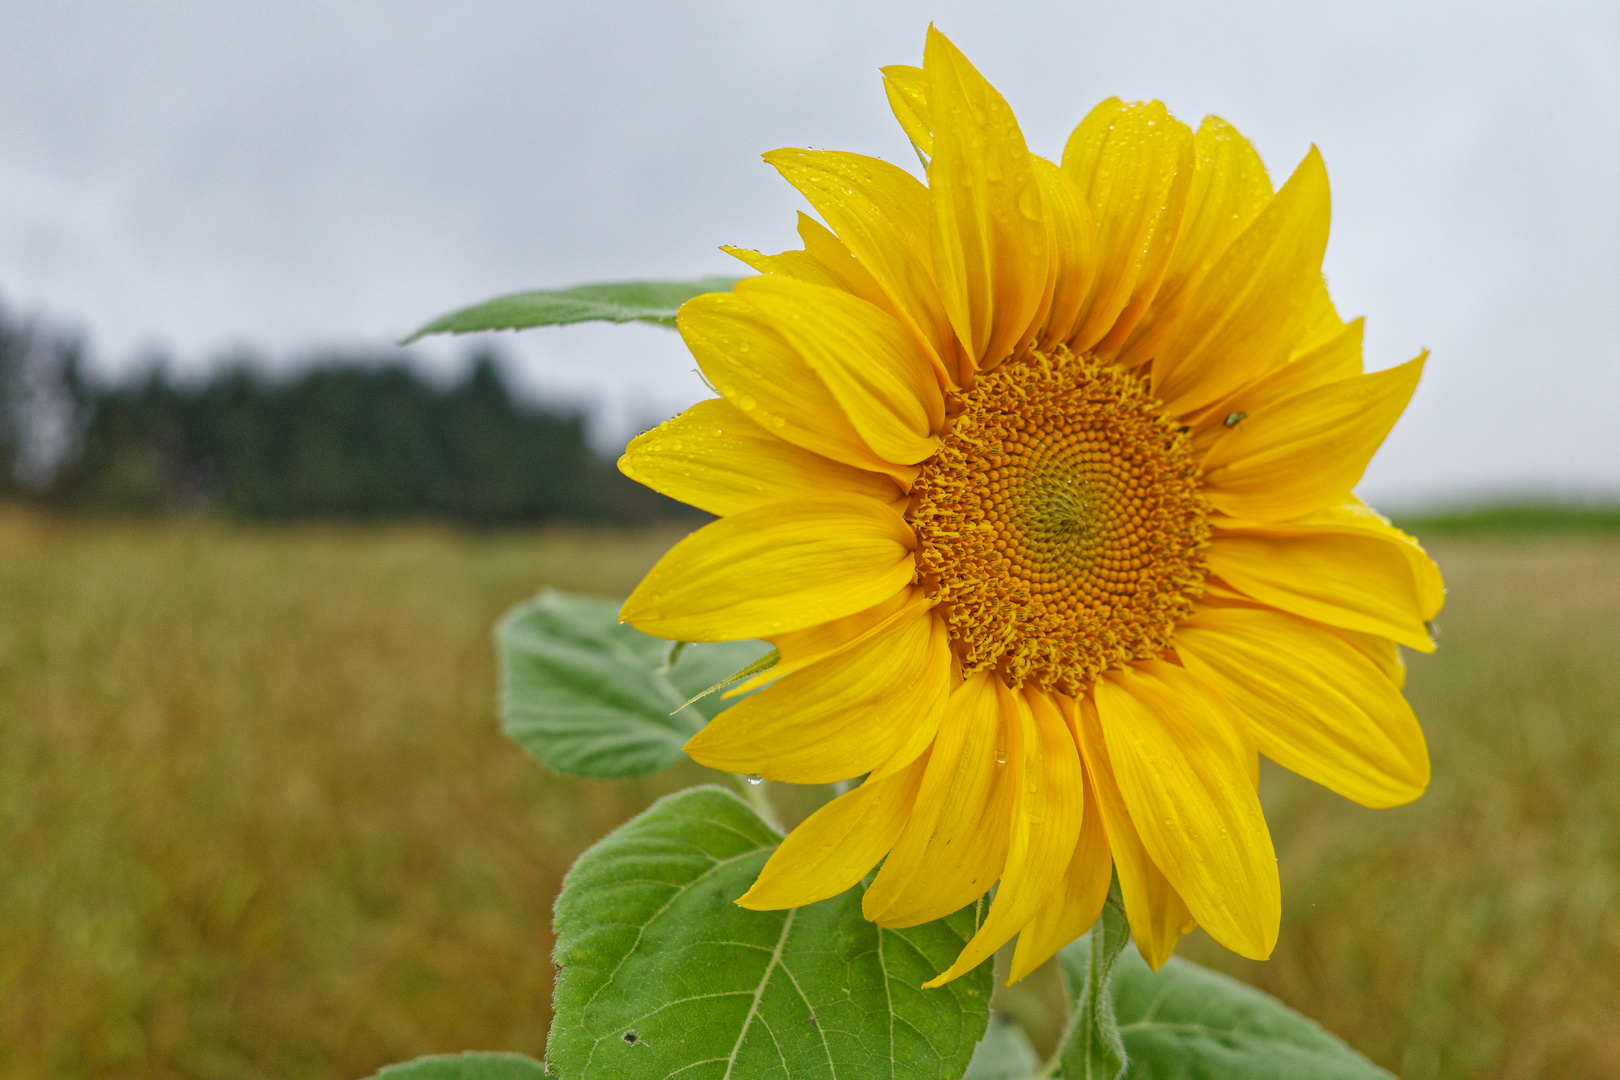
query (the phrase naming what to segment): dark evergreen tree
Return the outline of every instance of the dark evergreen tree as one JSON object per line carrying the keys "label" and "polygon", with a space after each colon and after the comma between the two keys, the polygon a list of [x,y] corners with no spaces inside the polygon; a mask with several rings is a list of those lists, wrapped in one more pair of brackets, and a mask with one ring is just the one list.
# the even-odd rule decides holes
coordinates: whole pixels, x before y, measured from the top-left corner
{"label": "dark evergreen tree", "polygon": [[196,385],[179,382],[154,365],[143,379],[120,387],[97,387],[81,380],[77,348],[39,324],[7,321],[0,312],[0,490],[92,511],[149,512],[204,510],[253,519],[327,518],[380,519],[434,517],[482,525],[531,523],[552,520],[638,522],[690,511],[629,481],[588,448],[581,414],[526,406],[511,395],[493,353],[478,354],[464,379],[444,390],[390,358],[330,355],[291,380],[266,379],[245,362],[229,365]]}

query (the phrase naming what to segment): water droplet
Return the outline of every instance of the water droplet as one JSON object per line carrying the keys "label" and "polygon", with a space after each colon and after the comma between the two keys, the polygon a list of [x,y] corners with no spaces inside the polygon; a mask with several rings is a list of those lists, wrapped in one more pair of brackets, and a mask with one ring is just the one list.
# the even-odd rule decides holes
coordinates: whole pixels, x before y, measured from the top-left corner
{"label": "water droplet", "polygon": [[739,341],[736,346],[738,351],[745,353],[750,350],[750,344],[746,341]]}
{"label": "water droplet", "polygon": [[736,392],[734,385],[726,384],[722,384],[719,389],[723,397],[734,397]]}
{"label": "water droplet", "polygon": [[1005,750],[998,750],[996,757],[997,764],[1005,764],[1006,760],[1006,754]]}
{"label": "water droplet", "polygon": [[785,415],[781,414],[774,414],[770,416],[770,422],[773,427],[779,428],[783,427],[786,423]]}
{"label": "water droplet", "polygon": [[1038,189],[1033,185],[1028,185],[1023,188],[1018,197],[1018,206],[1021,213],[1030,220],[1035,221],[1040,220],[1040,199]]}
{"label": "water droplet", "polygon": [[745,411],[751,411],[756,407],[757,402],[754,396],[747,394],[743,394],[737,400],[738,407]]}
{"label": "water droplet", "polygon": [[762,783],[764,779],[763,777],[757,774],[749,774],[745,779],[748,784],[753,785],[757,785]]}

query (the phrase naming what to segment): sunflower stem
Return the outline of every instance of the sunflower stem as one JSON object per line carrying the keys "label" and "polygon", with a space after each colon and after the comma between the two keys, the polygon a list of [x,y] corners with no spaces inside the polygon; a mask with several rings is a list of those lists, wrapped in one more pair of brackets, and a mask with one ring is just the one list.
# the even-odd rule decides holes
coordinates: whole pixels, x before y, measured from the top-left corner
{"label": "sunflower stem", "polygon": [[761,819],[772,829],[785,835],[785,831],[778,811],[770,795],[768,782],[756,776],[744,776],[740,774],[731,774],[738,782],[745,799]]}
{"label": "sunflower stem", "polygon": [[1067,1080],[1116,1080],[1124,1074],[1127,1059],[1110,992],[1112,971],[1130,936],[1116,878],[1099,918],[1082,945],[1079,941],[1063,950],[1062,959],[1065,978],[1075,1002],[1066,1033],[1057,1053],[1039,1076],[1046,1078],[1061,1074]]}

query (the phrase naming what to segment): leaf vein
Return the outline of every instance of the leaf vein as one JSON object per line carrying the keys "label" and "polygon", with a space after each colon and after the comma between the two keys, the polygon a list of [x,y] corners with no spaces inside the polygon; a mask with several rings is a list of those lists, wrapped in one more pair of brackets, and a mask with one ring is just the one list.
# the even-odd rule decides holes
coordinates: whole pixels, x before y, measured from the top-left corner
{"label": "leaf vein", "polygon": [[725,860],[716,860],[712,866],[676,889],[660,908],[649,916],[647,920],[638,927],[636,939],[620,958],[606,978],[591,994],[584,1004],[584,1008],[588,1009],[600,994],[611,984],[626,960],[636,952],[648,928],[670,909],[677,900],[688,891],[721,869],[758,853],[763,847],[756,848]]}
{"label": "leaf vein", "polygon": [[746,1037],[749,1028],[758,1012],[760,1003],[773,971],[780,963],[782,953],[798,909],[789,909],[783,924],[775,950],[760,980],[748,1013],[742,1025],[729,1057],[726,1071],[721,1080],[730,1080],[735,1064],[736,1058]]}

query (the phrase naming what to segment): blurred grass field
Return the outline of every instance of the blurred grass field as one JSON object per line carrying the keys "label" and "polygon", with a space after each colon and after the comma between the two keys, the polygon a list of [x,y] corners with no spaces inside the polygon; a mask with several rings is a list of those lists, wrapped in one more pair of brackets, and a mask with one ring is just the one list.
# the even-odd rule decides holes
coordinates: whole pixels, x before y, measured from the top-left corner
{"label": "blurred grass field", "polygon": [[[552,975],[548,909],[568,864],[585,846],[658,794],[694,780],[696,768],[626,784],[549,777],[496,731],[490,625],[505,608],[545,586],[622,595],[676,534],[554,531],[477,536],[429,527],[252,529],[208,523],[86,523],[0,509],[0,1077],[359,1078],[391,1060],[469,1047],[542,1053]],[[1270,963],[1249,964],[1196,935],[1183,952],[1280,995],[1408,1079],[1620,1076],[1620,536],[1452,532],[1431,545],[1451,585],[1438,654],[1412,658],[1408,690],[1431,738],[1435,783],[1413,807],[1369,812],[1274,769],[1262,781],[1285,881],[1283,936]]]}

